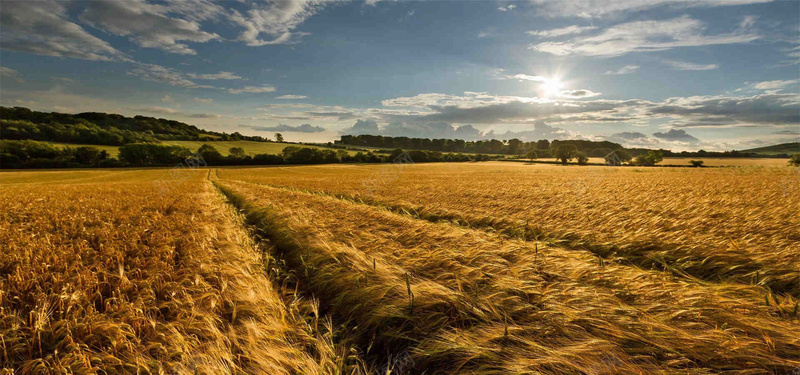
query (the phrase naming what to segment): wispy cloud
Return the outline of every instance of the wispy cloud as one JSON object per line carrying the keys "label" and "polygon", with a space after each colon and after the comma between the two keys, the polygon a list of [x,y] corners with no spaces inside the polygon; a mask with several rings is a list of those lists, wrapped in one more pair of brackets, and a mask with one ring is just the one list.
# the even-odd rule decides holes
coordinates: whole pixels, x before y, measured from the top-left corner
{"label": "wispy cloud", "polygon": [[[308,18],[315,14],[326,5],[327,1],[307,0],[288,0],[269,3],[265,5],[254,5],[243,14],[234,10],[228,19],[246,29],[237,38],[250,46],[260,46],[276,44],[285,44],[292,43],[307,33],[293,31]],[[261,39],[262,34],[267,35],[270,39]]]}
{"label": "wispy cloud", "polygon": [[541,37],[546,38],[551,38],[563,36],[568,35],[580,34],[589,31],[597,29],[597,27],[591,26],[584,26],[572,25],[566,27],[554,29],[546,30],[540,30],[526,31],[527,34]]}
{"label": "wispy cloud", "polygon": [[780,80],[766,81],[760,82],[753,84],[753,88],[761,90],[777,90],[786,88],[792,86],[797,86],[800,84],[800,80],[795,79],[793,80]]}
{"label": "wispy cloud", "polygon": [[0,23],[3,29],[0,35],[0,45],[3,49],[42,55],[64,57],[89,60],[129,60],[122,53],[114,48],[108,43],[90,34],[77,24],[67,20],[67,11],[64,3],[53,1],[41,0],[43,1],[12,1],[4,2],[0,8]]}
{"label": "wispy cloud", "polygon": [[270,85],[264,85],[262,86],[248,86],[241,88],[233,88],[227,89],[227,92],[234,94],[247,93],[264,93],[277,91],[275,87]]}
{"label": "wispy cloud", "polygon": [[500,11],[505,12],[510,11],[516,8],[517,6],[513,4],[509,4],[507,5],[498,7],[497,9]]}
{"label": "wispy cloud", "polygon": [[611,27],[594,36],[576,38],[565,42],[545,42],[533,45],[529,48],[542,52],[559,55],[612,56],[618,56],[633,52],[647,52],[667,50],[680,47],[702,46],[711,45],[745,43],[758,39],[757,35],[745,30],[738,30],[728,34],[712,35],[704,35],[705,25],[701,22],[686,16],[662,21],[638,21],[620,24]]}
{"label": "wispy cloud", "polygon": [[275,126],[247,126],[250,128],[260,131],[290,132],[307,133],[316,133],[323,132],[327,129],[319,126],[313,126],[309,124],[303,124],[298,126],[294,126],[282,124]]}
{"label": "wispy cloud", "polygon": [[623,67],[616,70],[611,70],[604,73],[606,75],[621,75],[630,74],[638,70],[640,66],[634,65],[628,65]]}
{"label": "wispy cloud", "polygon": [[670,66],[676,70],[701,71],[717,69],[719,66],[716,64],[698,64],[689,62],[679,61],[674,61],[668,60],[663,62]]}
{"label": "wispy cloud", "polygon": [[277,96],[276,99],[289,100],[301,99],[305,99],[309,97],[306,96],[304,95],[296,95],[289,94],[285,95]]}
{"label": "wispy cloud", "polygon": [[527,81],[542,82],[547,81],[547,78],[542,76],[532,76],[524,74],[517,74],[512,76],[508,76],[505,78],[512,79],[516,79],[522,81]]}
{"label": "wispy cloud", "polygon": [[201,30],[200,24],[194,21],[168,16],[168,7],[137,0],[127,0],[125,1],[91,1],[86,3],[86,9],[80,17],[82,21],[113,34],[130,38],[133,42],[144,48],[156,48],[172,53],[194,55],[195,51],[183,42],[192,42],[203,43],[220,39],[219,35]]}
{"label": "wispy cloud", "polygon": [[17,71],[13,69],[5,67],[0,67],[0,78],[10,79],[20,83],[23,82],[22,77],[22,75]]}
{"label": "wispy cloud", "polygon": [[230,72],[221,71],[221,72],[210,74],[195,74],[191,73],[187,74],[188,77],[193,79],[210,80],[236,80],[243,79],[242,77]]}
{"label": "wispy cloud", "polygon": [[137,66],[127,74],[137,76],[144,80],[164,83],[173,86],[197,89],[204,88],[214,88],[211,86],[198,84],[189,79],[183,74],[175,70],[158,65],[152,64],[137,64]]}
{"label": "wispy cloud", "polygon": [[633,12],[667,6],[677,8],[708,7],[742,5],[768,2],[772,0],[595,0],[591,1],[581,0],[533,0],[540,15],[551,17],[572,17],[591,18],[614,17],[627,12]]}

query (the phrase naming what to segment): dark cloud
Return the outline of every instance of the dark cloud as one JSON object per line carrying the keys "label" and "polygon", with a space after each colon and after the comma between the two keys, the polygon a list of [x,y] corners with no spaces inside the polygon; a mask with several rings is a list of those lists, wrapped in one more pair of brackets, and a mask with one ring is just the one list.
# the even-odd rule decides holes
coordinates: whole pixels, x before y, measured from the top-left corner
{"label": "dark cloud", "polygon": [[382,135],[386,136],[439,139],[461,139],[471,141],[485,139],[511,139],[515,138],[528,141],[542,139],[576,139],[583,138],[578,134],[569,132],[563,129],[547,125],[544,121],[535,121],[533,129],[518,131],[507,131],[498,135],[493,131],[483,132],[471,125],[455,126],[445,122],[432,122],[428,123],[412,122],[392,122],[380,128],[374,120],[359,120],[354,126],[343,130],[342,134],[356,135],[361,134]]}
{"label": "dark cloud", "polygon": [[615,133],[605,137],[607,141],[618,143],[624,146],[629,147],[648,147],[657,145],[659,142],[658,140],[648,137],[647,135],[640,132],[622,132],[618,133]]}
{"label": "dark cloud", "polygon": [[657,132],[652,135],[655,137],[669,141],[676,141],[680,142],[697,143],[701,141],[699,139],[689,134],[683,129],[671,129],[666,132]]}
{"label": "dark cloud", "polygon": [[503,133],[495,135],[494,131],[491,131],[483,135],[482,138],[489,139],[493,138],[505,140],[514,138],[526,141],[530,141],[542,139],[580,139],[584,137],[576,133],[569,132],[561,128],[550,126],[544,122],[546,121],[538,120],[534,122],[533,130],[513,131],[507,131]]}
{"label": "dark cloud", "polygon": [[578,99],[581,98],[587,98],[596,97],[601,95],[601,93],[594,92],[589,90],[581,89],[583,90],[564,90],[559,93],[560,98],[561,97]]}
{"label": "dark cloud", "polygon": [[248,126],[254,130],[261,131],[289,132],[308,133],[313,133],[324,132],[325,128],[318,126],[313,126],[309,124],[305,124],[298,126],[293,126],[282,124],[275,126]]}
{"label": "dark cloud", "polygon": [[551,102],[524,102],[516,101],[512,102],[470,107],[461,107],[453,105],[443,106],[433,105],[428,107],[435,113],[420,115],[397,115],[393,117],[407,121],[462,123],[496,123],[509,119],[518,119],[539,118],[556,115],[592,112],[612,111],[620,107],[636,103],[639,101],[618,101],[596,100],[585,102],[571,102],[567,105],[555,105]]}
{"label": "dark cloud", "polygon": [[670,98],[649,108],[647,112],[652,115],[663,115],[680,118],[681,123],[672,125],[678,127],[705,127],[759,125],[800,125],[800,94],[766,94],[748,97],[728,97],[716,96],[677,98]]}
{"label": "dark cloud", "polygon": [[359,119],[352,127],[342,130],[341,134],[356,135],[367,134],[378,135],[380,131],[378,125],[376,121],[371,119],[365,120]]}
{"label": "dark cloud", "polygon": [[188,117],[195,118],[222,118],[222,116],[218,114],[210,113],[198,113],[194,114],[189,114]]}

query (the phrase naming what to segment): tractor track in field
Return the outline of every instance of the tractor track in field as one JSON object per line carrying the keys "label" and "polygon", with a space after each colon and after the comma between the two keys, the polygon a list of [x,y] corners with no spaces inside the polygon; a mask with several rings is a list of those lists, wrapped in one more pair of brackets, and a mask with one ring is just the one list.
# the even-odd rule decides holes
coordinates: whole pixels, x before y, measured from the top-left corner
{"label": "tractor track in field", "polygon": [[648,270],[659,270],[700,283],[712,283],[716,284],[728,282],[740,284],[762,286],[766,292],[789,296],[795,300],[800,299],[800,272],[788,271],[779,275],[772,275],[761,273],[766,268],[763,264],[753,261],[746,264],[738,264],[734,272],[725,273],[720,270],[726,263],[724,258],[716,259],[712,256],[706,257],[698,256],[694,250],[675,244],[667,244],[648,242],[629,245],[624,247],[611,243],[598,243],[589,238],[571,233],[559,234],[550,233],[533,224],[489,216],[472,215],[465,213],[446,210],[432,210],[425,207],[391,203],[377,199],[349,194],[304,189],[236,179],[223,179],[216,174],[221,181],[227,180],[329,197],[383,209],[399,214],[434,223],[445,222],[462,227],[482,230],[509,238],[520,239],[527,241],[539,241],[569,249],[588,251],[603,259],[610,260]]}
{"label": "tractor track in field", "polygon": [[[303,292],[313,295],[310,291],[314,291],[334,317],[334,323],[357,324],[360,328],[365,321],[354,318],[348,304],[342,302],[342,297],[327,286],[320,283],[319,275],[313,274],[320,272],[320,264],[309,260],[319,249],[306,237],[314,232],[303,235],[303,229],[289,229],[287,218],[292,216],[292,209],[280,208],[282,205],[276,203],[276,208],[267,200],[263,202],[251,195],[259,189],[251,190],[245,185],[256,187],[261,186],[272,189],[276,192],[281,191],[295,194],[286,196],[301,196],[305,194],[322,198],[331,199],[330,204],[334,204],[333,198],[353,205],[356,211],[371,212],[368,208],[377,208],[388,213],[381,215],[398,215],[398,221],[403,216],[422,221],[437,222],[437,221],[417,217],[411,212],[396,212],[385,207],[379,207],[355,200],[337,197],[330,194],[309,192],[298,189],[286,188],[238,180],[229,179],[213,181],[215,185],[228,199],[231,204],[245,214],[247,218],[247,223],[256,229],[257,234],[267,238],[278,247],[278,250],[286,261],[287,266],[299,275],[304,272],[312,274],[310,279],[306,280],[308,284]],[[397,353],[405,348],[410,351],[415,350],[417,344],[413,341],[397,340],[397,336],[379,334],[377,336],[363,333],[357,336],[361,338],[360,347],[371,347],[373,351],[364,357],[373,364],[385,363],[392,358],[388,353]],[[405,317],[399,322],[394,320],[395,327],[401,331],[405,329],[414,329],[415,325],[420,324],[419,318],[413,316]],[[358,272],[358,267],[347,260],[336,259],[336,263],[345,262],[335,267],[341,268],[338,272]],[[494,238],[498,233],[490,228],[476,228],[472,225],[472,229],[482,229],[474,233],[480,236],[490,235]],[[422,371],[426,369],[437,368],[438,361],[434,363],[432,368],[430,363],[423,363],[424,359],[419,361],[414,369]],[[346,291],[340,290],[340,293],[350,294],[371,293],[363,289],[355,289]],[[437,220],[440,222],[463,227],[467,227],[470,225],[460,225],[456,222],[449,220]],[[471,326],[458,323],[456,326],[468,331]],[[418,280],[424,280],[428,278],[424,273],[414,277]],[[599,284],[587,283],[593,287],[604,289],[603,285]],[[424,316],[428,311],[420,310],[417,314]],[[631,304],[630,308],[635,309],[638,304]],[[622,298],[623,305],[627,306],[627,302]],[[301,218],[308,214],[299,213]],[[282,197],[281,193],[276,193],[277,197]],[[327,262],[331,264],[331,258],[327,258]],[[627,267],[631,264],[618,264]],[[587,251],[582,257],[589,256]],[[315,209],[321,209],[318,203]],[[403,267],[403,263],[399,263],[398,267]],[[559,251],[569,252],[563,248]],[[501,327],[504,320],[500,319]],[[312,220],[309,225],[314,225]],[[237,183],[243,184],[237,187]],[[638,268],[634,266],[631,270]],[[435,278],[430,280],[436,282]],[[368,316],[371,314],[362,314]]]}

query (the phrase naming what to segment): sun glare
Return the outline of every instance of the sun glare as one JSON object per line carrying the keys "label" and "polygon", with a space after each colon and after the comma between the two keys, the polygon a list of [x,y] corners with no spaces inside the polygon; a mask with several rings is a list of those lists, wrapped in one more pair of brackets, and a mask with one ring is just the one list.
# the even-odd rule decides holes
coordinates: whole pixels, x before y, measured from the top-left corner
{"label": "sun glare", "polygon": [[553,77],[548,79],[544,81],[542,85],[542,89],[544,96],[549,97],[556,96],[560,92],[563,87],[563,83],[557,78]]}

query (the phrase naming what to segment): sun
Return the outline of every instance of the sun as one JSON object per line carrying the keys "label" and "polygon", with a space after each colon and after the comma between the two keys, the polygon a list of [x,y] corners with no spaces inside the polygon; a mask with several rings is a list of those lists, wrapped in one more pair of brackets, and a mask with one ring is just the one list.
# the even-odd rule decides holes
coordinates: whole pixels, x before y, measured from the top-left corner
{"label": "sun", "polygon": [[563,84],[560,79],[556,78],[557,77],[553,77],[544,80],[542,84],[542,89],[544,96],[549,97],[555,96],[560,93],[563,87]]}

